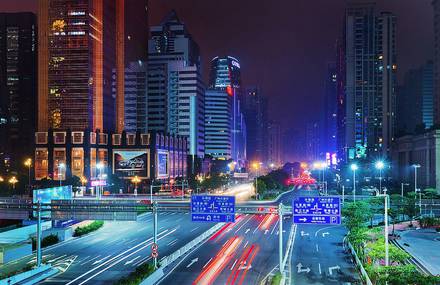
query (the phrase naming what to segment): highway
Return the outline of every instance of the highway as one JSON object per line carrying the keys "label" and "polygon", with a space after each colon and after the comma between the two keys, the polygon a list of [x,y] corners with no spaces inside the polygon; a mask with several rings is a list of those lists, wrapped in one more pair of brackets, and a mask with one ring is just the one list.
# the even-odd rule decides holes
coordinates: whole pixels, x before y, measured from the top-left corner
{"label": "highway", "polygon": [[[137,222],[105,222],[104,227],[95,232],[80,238],[75,238],[43,250],[43,260],[51,263],[60,270],[59,274],[39,284],[66,284],[70,285],[89,284],[110,284],[133,271],[138,265],[150,261],[153,228],[152,213],[144,214]],[[190,215],[181,213],[158,213],[158,233],[159,257],[170,254],[210,228],[213,224],[192,224]],[[9,264],[5,266],[1,266],[0,270],[8,270],[18,264]],[[35,262],[35,257],[19,260],[23,263]]]}

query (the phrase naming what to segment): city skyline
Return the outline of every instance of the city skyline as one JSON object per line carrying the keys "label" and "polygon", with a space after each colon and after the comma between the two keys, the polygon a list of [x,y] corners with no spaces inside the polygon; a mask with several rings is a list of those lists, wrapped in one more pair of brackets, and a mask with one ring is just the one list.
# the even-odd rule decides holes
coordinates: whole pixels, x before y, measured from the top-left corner
{"label": "city skyline", "polygon": [[[235,56],[240,60],[243,71],[242,82],[244,87],[258,85],[266,96],[270,97],[269,108],[269,118],[278,121],[284,129],[292,124],[296,127],[302,127],[307,120],[319,120],[319,116],[312,114],[299,114],[302,109],[312,109],[320,111],[324,109],[323,102],[325,94],[325,81],[328,63],[335,60],[336,49],[335,45],[340,36],[346,4],[350,2],[367,2],[365,1],[302,1],[284,1],[275,6],[266,4],[254,5],[246,0],[236,4],[226,0],[214,5],[200,1],[149,1],[149,25],[158,25],[165,15],[174,9],[191,32],[201,49],[203,80],[208,83],[210,60],[215,56],[225,54]],[[412,68],[416,68],[434,57],[433,50],[433,14],[431,1],[425,0],[418,1],[400,0],[382,1],[376,1],[378,11],[390,11],[397,16],[397,56],[398,68],[397,72],[398,84],[402,83],[405,72]],[[36,0],[12,1],[8,0],[0,2],[0,11],[36,11],[37,6]],[[243,18],[243,11],[247,11],[255,16]],[[234,27],[240,27],[240,32],[234,32]],[[295,18],[288,16],[295,10]],[[274,74],[271,70],[279,70],[279,74]],[[205,24],[200,25],[200,15]],[[220,16],[227,11],[228,17]],[[273,42],[263,40],[270,37]]]}

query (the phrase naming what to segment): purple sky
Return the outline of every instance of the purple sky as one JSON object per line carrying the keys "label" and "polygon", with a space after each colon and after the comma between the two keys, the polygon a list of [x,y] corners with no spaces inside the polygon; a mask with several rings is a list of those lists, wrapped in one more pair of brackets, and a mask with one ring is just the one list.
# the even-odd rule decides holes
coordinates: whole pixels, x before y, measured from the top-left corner
{"label": "purple sky", "polygon": [[[323,89],[327,63],[335,59],[334,42],[340,36],[346,0],[281,0],[273,1],[239,0],[149,0],[150,24],[157,24],[169,10],[175,9],[181,20],[187,24],[189,30],[200,45],[205,75],[211,58],[217,55],[227,54],[235,56],[241,60],[243,85],[260,85],[264,94],[269,97],[270,107],[270,117],[281,122],[283,126],[299,126],[307,120],[317,119],[323,104]],[[390,11],[397,15],[398,76],[400,80],[409,68],[417,67],[433,56],[433,14],[430,0],[377,0],[377,11]],[[37,0],[0,0],[0,11],[36,11]]]}

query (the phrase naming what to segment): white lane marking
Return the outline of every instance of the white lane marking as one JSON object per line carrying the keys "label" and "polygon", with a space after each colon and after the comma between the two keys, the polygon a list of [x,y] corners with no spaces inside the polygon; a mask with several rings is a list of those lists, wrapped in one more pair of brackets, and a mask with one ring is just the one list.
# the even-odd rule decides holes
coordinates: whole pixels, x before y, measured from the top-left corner
{"label": "white lane marking", "polygon": [[[50,260],[47,262],[51,263],[55,261],[63,258],[67,256],[66,254],[63,255],[58,257]],[[86,258],[89,257],[88,255]]]}
{"label": "white lane marking", "polygon": [[262,220],[258,226],[257,226],[253,232],[254,235],[255,233],[258,229],[259,229],[261,225],[265,220],[266,219],[262,219]]}
{"label": "white lane marking", "polygon": [[145,256],[147,257],[142,258],[132,265],[134,266],[138,266],[145,261],[146,261],[152,258],[149,256]]}
{"label": "white lane marking", "polygon": [[[86,272],[72,280],[68,283],[66,285],[72,284],[74,282],[85,276],[90,273],[109,263],[117,258],[134,249],[144,245],[151,241],[154,238],[150,238],[145,241],[142,242],[137,245],[132,247],[117,255],[101,264],[94,268]],[[88,262],[101,256],[99,255],[98,255],[98,256],[86,262]],[[160,233],[159,234],[159,235],[164,233],[165,232],[169,231],[167,230],[164,231]]]}
{"label": "white lane marking", "polygon": [[189,231],[192,232],[198,229],[200,227],[198,226]]}
{"label": "white lane marking", "polygon": [[247,223],[251,220],[252,216],[251,216],[236,230],[235,233],[236,233]]}
{"label": "white lane marking", "polygon": [[321,275],[322,271],[321,270],[321,265],[322,264],[318,263],[319,274]]}
{"label": "white lane marking", "polygon": [[230,270],[232,271],[235,265],[238,260],[237,258],[231,267]]}
{"label": "white lane marking", "polygon": [[340,226],[328,226],[320,229],[315,232],[315,236],[316,238],[319,232],[327,229],[340,227],[343,225],[338,225]]}
{"label": "white lane marking", "polygon": [[87,261],[80,263],[80,265],[83,265],[96,259],[100,257],[102,255],[98,255],[93,258]]}
{"label": "white lane marking", "polygon": [[177,243],[178,239],[176,239],[167,244],[169,246],[173,245],[173,244]]}
{"label": "white lane marking", "polygon": [[316,251],[319,252],[319,248],[317,243],[316,246]]}
{"label": "white lane marking", "polygon": [[98,264],[99,263],[110,257],[112,255],[109,255],[99,260],[94,261],[92,265]]}
{"label": "white lane marking", "polygon": [[272,230],[270,234],[271,236],[273,234],[275,229],[276,229],[279,222],[279,219],[277,219],[276,223]]}
{"label": "white lane marking", "polygon": [[247,241],[244,246],[244,248],[246,248],[249,242],[250,241]]}
{"label": "white lane marking", "polygon": [[125,265],[130,264],[134,262],[138,259],[142,257],[140,256],[138,256],[133,259],[129,261],[125,262],[124,266]]}
{"label": "white lane marking", "polygon": [[210,263],[213,258],[211,257],[208,261],[203,267],[204,268]]}
{"label": "white lane marking", "polygon": [[153,258],[149,257],[141,261],[138,265],[139,266],[147,262]]}
{"label": "white lane marking", "polygon": [[[81,285],[87,282],[95,277],[100,274],[107,270],[126,259],[140,251],[148,247],[153,243],[151,242],[131,253],[110,265],[104,268],[82,282],[78,284]],[[170,231],[159,238],[158,237],[158,241],[162,239],[171,234],[177,230],[177,228],[176,228],[171,231]],[[65,285],[69,285],[70,281],[68,284]]]}

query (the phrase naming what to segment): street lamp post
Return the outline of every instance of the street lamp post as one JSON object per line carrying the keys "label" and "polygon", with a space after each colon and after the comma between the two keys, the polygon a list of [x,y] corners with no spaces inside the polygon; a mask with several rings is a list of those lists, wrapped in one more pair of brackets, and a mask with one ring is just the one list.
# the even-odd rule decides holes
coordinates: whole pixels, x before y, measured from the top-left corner
{"label": "street lamp post", "polygon": [[383,191],[382,190],[382,170],[384,167],[385,166],[383,161],[377,161],[375,164],[375,168],[379,170],[379,192]]}
{"label": "street lamp post", "polygon": [[384,197],[384,229],[385,247],[385,266],[389,266],[389,249],[388,234],[389,236],[388,227],[388,194],[386,193],[387,191],[385,188],[383,191],[383,194],[380,194],[380,191],[376,191],[376,196],[379,197]]}
{"label": "street lamp post", "polygon": [[137,176],[134,176],[131,181],[135,184],[134,194],[137,195],[137,186],[140,181],[141,183],[141,179]]}
{"label": "street lamp post", "polygon": [[421,167],[421,165],[419,164],[415,164],[413,165],[414,169],[414,190],[416,195],[419,190],[419,214],[421,215],[422,210],[421,209],[421,193],[420,189],[417,188],[417,169]]}
{"label": "street lamp post", "polygon": [[30,191],[31,188],[31,172],[32,160],[33,159],[29,158],[25,160],[24,164],[27,168],[28,166],[28,185]]}
{"label": "street lamp post", "polygon": [[410,184],[408,183],[401,183],[401,197],[403,200],[404,194],[404,186],[408,186]]}
{"label": "street lamp post", "polygon": [[12,184],[13,189],[15,190],[15,186],[18,181],[16,177],[14,176],[13,176],[9,179],[9,183]]}
{"label": "street lamp post", "polygon": [[[99,171],[98,175],[98,179],[101,180],[102,176],[102,169],[104,168],[104,164],[101,162],[99,162],[96,166],[96,167]],[[101,187],[103,186],[95,186],[97,187],[96,189],[97,191],[96,195],[99,200],[101,197],[102,192],[101,189],[102,191]]]}
{"label": "street lamp post", "polygon": [[357,164],[352,163],[350,167],[353,172],[353,202],[357,201],[356,200],[356,170],[358,170],[358,168]]}

